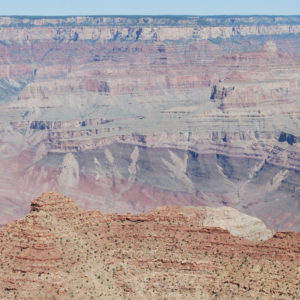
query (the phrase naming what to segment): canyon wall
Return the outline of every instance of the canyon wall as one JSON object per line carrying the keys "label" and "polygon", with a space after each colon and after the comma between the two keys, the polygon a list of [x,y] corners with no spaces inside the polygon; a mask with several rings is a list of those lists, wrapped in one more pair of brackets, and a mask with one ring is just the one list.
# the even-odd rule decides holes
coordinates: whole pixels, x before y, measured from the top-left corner
{"label": "canyon wall", "polygon": [[300,229],[300,150],[299,146],[300,90],[300,17],[255,17],[94,17],[0,17],[0,225],[28,213],[28,202],[36,195],[46,190],[53,189],[74,197],[83,208],[97,208],[107,212],[144,212],[161,205],[230,206],[263,220],[270,228],[275,230]]}

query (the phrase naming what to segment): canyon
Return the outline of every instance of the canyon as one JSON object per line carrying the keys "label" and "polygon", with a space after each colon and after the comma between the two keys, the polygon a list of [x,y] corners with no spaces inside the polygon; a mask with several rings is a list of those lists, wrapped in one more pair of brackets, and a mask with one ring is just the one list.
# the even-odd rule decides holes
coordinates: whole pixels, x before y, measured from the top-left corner
{"label": "canyon", "polygon": [[25,218],[11,222],[0,229],[0,299],[7,299],[183,299],[278,299],[298,299],[300,295],[300,233],[292,232],[278,232],[272,235],[261,221],[228,207],[218,208],[179,207],[165,206],[143,214],[128,214],[105,213],[95,210],[84,211],[72,199],[54,192],[48,192],[31,201],[30,212]]}
{"label": "canyon", "polygon": [[29,211],[30,201],[44,191],[53,190],[73,197],[82,209],[98,209],[106,213],[145,213],[160,206],[188,206],[231,207],[261,220],[273,231],[300,230],[300,149],[299,145],[300,95],[300,17],[296,16],[155,17],[92,17],[0,17],[0,225],[25,216]]}

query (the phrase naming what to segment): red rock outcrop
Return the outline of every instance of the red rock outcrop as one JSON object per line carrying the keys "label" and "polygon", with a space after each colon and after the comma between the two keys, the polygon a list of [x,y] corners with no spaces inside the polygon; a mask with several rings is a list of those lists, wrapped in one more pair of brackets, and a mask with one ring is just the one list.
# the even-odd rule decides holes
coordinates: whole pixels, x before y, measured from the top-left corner
{"label": "red rock outcrop", "polygon": [[220,228],[199,226],[194,215],[198,214],[192,207],[185,209],[181,214],[179,208],[162,208],[146,214],[134,215],[103,214],[98,211],[83,211],[70,199],[54,192],[44,194],[32,201],[31,212],[25,218],[11,223],[0,229],[0,299],[84,299],[88,298],[127,299],[139,299],[143,298],[160,299],[164,298],[177,299],[230,299],[252,299],[257,297],[261,299],[297,299],[300,295],[299,285],[300,243],[300,234],[293,232],[278,232],[271,239],[257,244],[231,235],[228,231]]}

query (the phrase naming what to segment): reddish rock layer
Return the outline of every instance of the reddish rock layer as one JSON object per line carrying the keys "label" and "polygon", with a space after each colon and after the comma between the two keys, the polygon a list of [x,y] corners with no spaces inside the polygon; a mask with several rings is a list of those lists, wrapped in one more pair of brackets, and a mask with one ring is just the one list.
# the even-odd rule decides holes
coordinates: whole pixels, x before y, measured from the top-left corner
{"label": "reddish rock layer", "polygon": [[211,227],[201,227],[187,213],[194,214],[191,207],[184,214],[179,213],[178,208],[163,208],[147,214],[135,215],[102,214],[98,211],[83,211],[70,199],[56,193],[46,193],[32,202],[31,213],[24,219],[11,223],[0,229],[0,299],[174,299],[271,299],[296,299],[300,297],[299,283],[300,275],[300,234],[292,232],[279,232],[266,242],[256,243],[232,236],[227,230]]}

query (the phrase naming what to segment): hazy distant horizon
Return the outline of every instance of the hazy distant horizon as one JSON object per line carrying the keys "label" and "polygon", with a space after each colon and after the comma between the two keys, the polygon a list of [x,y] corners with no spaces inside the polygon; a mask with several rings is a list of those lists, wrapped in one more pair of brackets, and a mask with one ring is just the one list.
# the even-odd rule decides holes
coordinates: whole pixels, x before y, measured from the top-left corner
{"label": "hazy distant horizon", "polygon": [[47,17],[70,16],[167,16],[260,16],[271,16],[300,15],[300,4],[299,0],[278,0],[268,1],[254,0],[250,1],[234,0],[214,0],[210,1],[188,0],[183,1],[175,0],[152,0],[151,3],[140,0],[130,0],[126,1],[118,0],[103,1],[89,0],[54,0],[41,2],[40,0],[10,0],[1,4],[0,13],[1,16],[43,16]]}
{"label": "hazy distant horizon", "polygon": [[176,14],[178,15],[172,14],[169,15],[165,14],[156,14],[152,15],[150,14],[122,14],[124,15],[118,14],[96,14],[92,15],[92,14],[81,15],[77,14],[77,15],[72,14],[68,15],[4,15],[0,14],[0,17],[8,17],[23,18],[27,17],[34,18],[53,18],[76,17],[133,17],[131,18],[138,17],[180,17],[185,18],[183,17],[190,18],[188,17],[194,18],[201,17],[205,18],[206,17],[212,18],[227,17],[279,17],[300,17],[300,13],[298,14],[289,14],[291,15],[285,14],[248,14],[250,15],[244,14],[228,14],[206,15],[196,15]]}
{"label": "hazy distant horizon", "polygon": [[102,17],[107,17],[134,18],[146,17],[157,18],[164,18],[162,17],[169,18],[175,17],[184,18],[214,18],[239,17],[243,18],[252,17],[282,17],[286,18],[291,17],[300,17],[300,14],[288,15],[234,15],[230,14],[226,15],[192,15],[149,15],[142,14],[130,15],[104,15],[106,14],[98,15],[0,15],[1,18],[5,17],[12,18],[62,18],[83,17],[89,17],[93,18]]}

